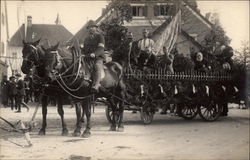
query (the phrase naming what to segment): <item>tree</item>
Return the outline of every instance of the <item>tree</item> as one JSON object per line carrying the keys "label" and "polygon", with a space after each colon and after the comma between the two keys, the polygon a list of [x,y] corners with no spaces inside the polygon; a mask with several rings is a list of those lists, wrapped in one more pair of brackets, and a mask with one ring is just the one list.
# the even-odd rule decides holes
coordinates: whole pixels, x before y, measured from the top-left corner
{"label": "tree", "polygon": [[250,71],[250,58],[249,43],[248,41],[244,41],[243,43],[242,41],[242,45],[241,49],[237,51],[237,50],[235,51],[234,62],[237,63],[242,64],[246,70]]}
{"label": "tree", "polygon": [[235,52],[233,61],[234,61],[233,73],[234,81],[234,82],[239,89],[242,93],[242,95],[244,98],[246,102],[246,105],[249,105],[249,100],[248,102],[247,97],[250,92],[250,55],[249,46],[249,42],[245,41],[246,42],[242,42],[242,46],[240,50],[236,51]]}
{"label": "tree", "polygon": [[132,13],[131,11],[132,9],[130,5],[127,1],[113,0],[111,0],[107,8],[108,10],[112,10],[112,14],[113,13],[111,18],[101,23],[100,27],[103,32],[105,36],[105,40],[107,49],[116,51],[115,50],[122,44],[122,42],[126,36],[127,30],[127,28],[123,26],[124,22],[130,22],[132,19]]}
{"label": "tree", "polygon": [[218,13],[211,13],[210,15],[212,16],[206,18],[209,18],[210,22],[213,23],[213,27],[210,33],[211,34],[208,34],[205,38],[206,44],[212,46],[210,47],[215,46],[215,42],[219,42],[223,45],[229,45],[231,41],[231,39],[226,35],[225,31],[222,26],[220,22]]}
{"label": "tree", "polygon": [[113,19],[116,19],[117,24],[124,24],[124,21],[130,22],[132,19],[132,8],[129,2],[127,1],[115,0],[111,0],[111,2],[108,7],[109,7],[114,10],[115,14],[116,14],[116,18]]}

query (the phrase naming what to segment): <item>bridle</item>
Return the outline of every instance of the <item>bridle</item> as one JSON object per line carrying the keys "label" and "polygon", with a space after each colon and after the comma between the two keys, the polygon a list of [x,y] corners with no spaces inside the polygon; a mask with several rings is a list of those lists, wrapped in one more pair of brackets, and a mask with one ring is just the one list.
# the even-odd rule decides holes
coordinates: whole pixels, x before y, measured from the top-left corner
{"label": "bridle", "polygon": [[55,51],[50,51],[50,53],[55,54],[56,58],[55,57],[56,61],[56,66],[55,67],[56,69],[60,67],[61,64],[62,66],[62,62],[59,60],[62,58],[59,58],[60,56],[57,50]]}
{"label": "bridle", "polygon": [[[37,47],[33,46],[35,45],[30,44],[26,44],[26,45],[34,50],[30,51],[28,56],[24,57],[23,56],[23,61],[30,62],[30,68],[28,69],[36,68],[36,69],[41,65],[43,64],[39,61],[39,55]],[[42,81],[43,79],[43,77],[41,77],[37,74],[36,73],[32,73],[33,76],[37,78],[36,79],[39,81]],[[35,55],[35,59],[31,60],[30,61],[30,57],[31,55]],[[37,84],[40,82],[36,83]]]}
{"label": "bridle", "polygon": [[[38,54],[38,50],[35,46],[31,44],[27,44],[27,46],[31,47],[34,51],[34,53],[33,51],[29,53],[32,53],[28,55],[29,56],[23,57],[23,61],[30,62],[31,64],[31,68],[35,66],[35,62],[36,60],[38,63],[38,58],[39,58]],[[29,58],[33,53],[35,55],[35,61],[34,61],[29,59]]]}

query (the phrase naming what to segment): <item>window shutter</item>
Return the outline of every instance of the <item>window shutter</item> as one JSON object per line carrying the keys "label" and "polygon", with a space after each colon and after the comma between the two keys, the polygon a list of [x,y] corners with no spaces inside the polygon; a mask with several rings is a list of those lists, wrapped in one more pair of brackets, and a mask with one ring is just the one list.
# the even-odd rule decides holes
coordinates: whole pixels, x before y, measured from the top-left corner
{"label": "window shutter", "polygon": [[148,8],[147,10],[147,8],[149,7],[145,6],[144,5],[143,12],[143,16],[147,17]]}
{"label": "window shutter", "polygon": [[157,5],[155,6],[154,7],[154,16],[159,16],[159,6]]}

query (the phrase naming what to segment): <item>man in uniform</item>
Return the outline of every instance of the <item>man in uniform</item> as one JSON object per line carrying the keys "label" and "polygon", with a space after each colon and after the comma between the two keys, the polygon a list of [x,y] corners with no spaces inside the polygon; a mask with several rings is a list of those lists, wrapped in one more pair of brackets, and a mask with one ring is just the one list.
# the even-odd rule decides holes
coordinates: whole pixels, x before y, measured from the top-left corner
{"label": "man in uniform", "polygon": [[[15,78],[16,77],[12,76],[8,79],[10,80],[9,87],[9,96],[11,108],[12,111],[14,108],[14,106],[16,102],[15,103],[15,99],[17,92]],[[15,106],[15,109],[17,109],[17,106]]]}
{"label": "man in uniform", "polygon": [[23,101],[25,94],[24,82],[21,78],[20,80],[21,75],[18,73],[16,75],[17,82],[16,87],[17,91],[16,100],[16,105],[18,109],[17,113],[18,112],[21,112],[21,105]]}
{"label": "man in uniform", "polygon": [[100,33],[98,31],[98,27],[94,21],[92,20],[90,20],[87,27],[89,34],[84,41],[84,43],[83,54],[84,54],[93,58],[94,64],[93,68],[94,68],[93,82],[92,89],[93,92],[98,92],[100,85],[101,77],[101,73],[103,69],[103,61],[105,57],[104,49],[105,41],[104,36]]}
{"label": "man in uniform", "polygon": [[156,59],[156,58],[154,54],[153,45],[154,47],[154,41],[150,38],[149,37],[149,31],[146,29],[144,29],[142,35],[143,33],[143,39],[141,39],[138,43],[138,47],[139,47],[141,51],[144,51],[139,55],[138,56],[139,61],[138,59],[138,61],[139,65],[144,66],[149,66],[154,64]]}
{"label": "man in uniform", "polygon": [[2,103],[4,106],[5,107],[7,107],[8,103],[8,94],[9,82],[6,75],[4,75],[2,80],[0,84],[0,92]]}

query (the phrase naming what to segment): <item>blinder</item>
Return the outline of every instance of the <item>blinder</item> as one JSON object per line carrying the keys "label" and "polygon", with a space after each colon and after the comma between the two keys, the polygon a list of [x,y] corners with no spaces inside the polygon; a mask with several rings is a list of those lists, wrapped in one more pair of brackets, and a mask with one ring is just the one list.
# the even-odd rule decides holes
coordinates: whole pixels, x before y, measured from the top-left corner
{"label": "blinder", "polygon": [[[55,54],[55,58],[56,62],[55,69],[60,69],[62,66],[62,62],[61,61],[62,57],[59,55],[58,51],[52,51],[49,53]],[[53,69],[54,69],[54,68],[53,67]]]}

